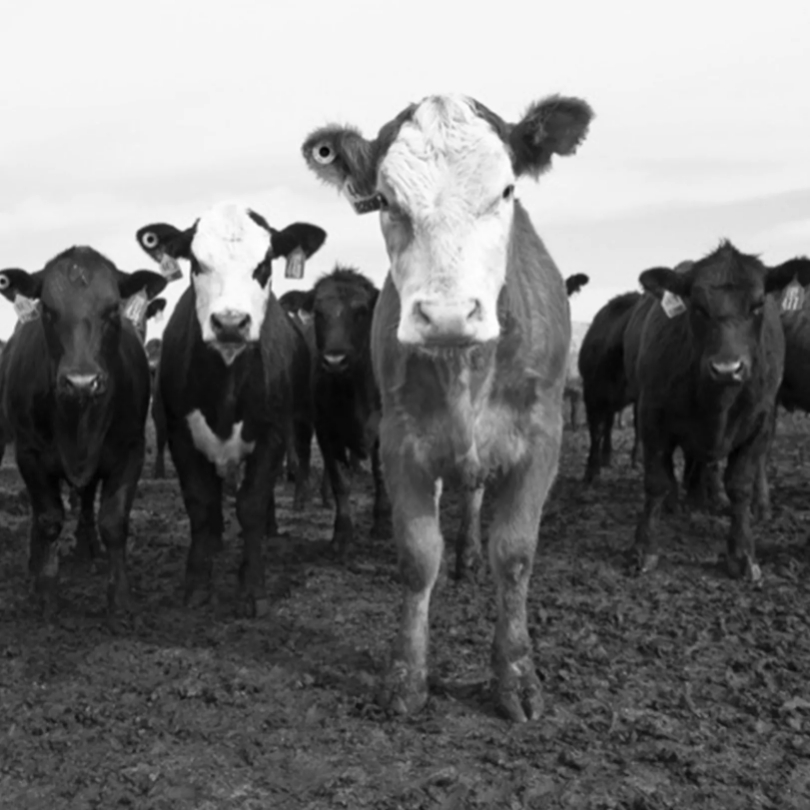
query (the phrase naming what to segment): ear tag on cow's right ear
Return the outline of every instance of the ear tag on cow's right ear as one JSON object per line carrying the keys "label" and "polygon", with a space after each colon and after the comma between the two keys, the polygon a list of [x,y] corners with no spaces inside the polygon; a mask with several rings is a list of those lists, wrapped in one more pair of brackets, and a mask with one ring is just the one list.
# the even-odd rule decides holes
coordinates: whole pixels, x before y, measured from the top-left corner
{"label": "ear tag on cow's right ear", "polygon": [[147,295],[144,290],[140,290],[126,300],[123,313],[125,317],[133,323],[137,328],[143,321],[148,302]]}
{"label": "ear tag on cow's right ear", "polygon": [[161,256],[160,263],[160,270],[163,276],[169,281],[173,281],[182,277],[182,271],[176,259],[165,253]]}
{"label": "ear tag on cow's right ear", "polygon": [[41,315],[41,306],[39,300],[31,299],[17,293],[13,305],[16,314],[21,323],[25,323],[39,319]]}
{"label": "ear tag on cow's right ear", "polygon": [[782,311],[796,311],[801,309],[804,303],[805,293],[804,289],[795,277],[784,291],[782,297],[781,307]]}
{"label": "ear tag on cow's right ear", "polygon": [[667,290],[664,293],[661,300],[661,305],[668,318],[672,318],[685,312],[687,307],[683,300],[683,299]]}
{"label": "ear tag on cow's right ear", "polygon": [[304,251],[298,246],[286,256],[287,261],[285,269],[285,277],[293,279],[302,279],[304,275],[304,271],[306,258]]}

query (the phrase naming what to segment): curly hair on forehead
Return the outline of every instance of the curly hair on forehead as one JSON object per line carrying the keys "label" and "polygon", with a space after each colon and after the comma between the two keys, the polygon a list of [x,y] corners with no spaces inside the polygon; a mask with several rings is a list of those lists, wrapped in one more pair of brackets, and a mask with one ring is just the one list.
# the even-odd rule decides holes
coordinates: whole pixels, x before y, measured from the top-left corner
{"label": "curly hair on forehead", "polygon": [[317,294],[318,290],[326,283],[332,282],[361,288],[370,295],[377,293],[378,289],[371,280],[354,267],[337,264],[331,272],[323,275],[317,280],[312,289],[313,294]]}

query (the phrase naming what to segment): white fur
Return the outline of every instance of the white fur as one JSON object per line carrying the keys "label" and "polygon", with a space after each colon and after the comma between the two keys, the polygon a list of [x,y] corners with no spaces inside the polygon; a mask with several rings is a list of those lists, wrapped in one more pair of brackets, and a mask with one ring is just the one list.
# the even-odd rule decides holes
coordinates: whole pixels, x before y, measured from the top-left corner
{"label": "white fur", "polygon": [[230,437],[224,441],[217,436],[210,428],[200,410],[195,410],[186,416],[187,421],[195,447],[214,464],[220,477],[225,477],[229,471],[240,464],[255,448],[255,442],[245,442],[241,435],[243,422],[234,424]]}
{"label": "white fur", "polygon": [[200,266],[201,272],[192,276],[196,294],[196,307],[204,341],[209,342],[216,340],[211,324],[211,315],[239,312],[250,315],[249,341],[258,341],[271,286],[269,281],[263,289],[252,274],[264,259],[271,243],[270,233],[251,219],[246,208],[235,203],[222,203],[215,206],[199,218],[191,249]]}
{"label": "white fur", "polygon": [[[442,331],[478,342],[498,337],[497,298],[505,280],[509,239],[513,215],[513,199],[503,200],[503,191],[515,182],[508,149],[490,125],[476,114],[467,98],[459,96],[430,97],[421,102],[411,121],[403,125],[380,165],[378,174],[379,188],[394,208],[394,212],[382,212],[381,221],[391,264],[392,279],[400,295],[402,310],[397,336],[402,343],[423,343],[428,336],[424,322],[414,316],[414,304],[421,303],[435,316],[431,336],[442,337]],[[467,317],[476,301],[481,305],[477,318],[468,321]],[[410,224],[398,220],[396,208],[407,214]]]}

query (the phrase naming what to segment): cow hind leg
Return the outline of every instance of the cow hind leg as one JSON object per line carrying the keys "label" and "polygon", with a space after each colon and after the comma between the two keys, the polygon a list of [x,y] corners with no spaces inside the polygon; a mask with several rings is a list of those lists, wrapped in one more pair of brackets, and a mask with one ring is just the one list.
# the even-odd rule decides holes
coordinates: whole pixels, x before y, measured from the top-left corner
{"label": "cow hind leg", "polygon": [[22,453],[17,451],[17,464],[27,488],[31,505],[31,522],[29,538],[29,572],[32,577],[33,591],[39,602],[44,616],[49,619],[55,612],[57,607],[59,562],[58,541],[64,521],[64,510],[59,477],[45,472],[38,464],[38,454]]}
{"label": "cow hind leg", "polygon": [[494,678],[494,696],[497,707],[513,722],[525,722],[539,717],[543,708],[542,688],[536,672],[527,624],[526,601],[543,506],[556,473],[559,456],[559,443],[550,441],[537,449],[528,467],[513,468],[496,485],[492,492],[493,518],[489,534],[489,558],[496,589],[497,617],[492,650],[492,666]]}
{"label": "cow hind leg", "polygon": [[595,407],[590,407],[586,401],[586,412],[590,437],[590,446],[586,465],[586,469],[584,479],[584,484],[590,484],[598,477],[600,470],[600,455],[602,439],[603,423],[602,415],[598,413]]}
{"label": "cow hind leg", "polygon": [[465,490],[463,497],[463,507],[461,524],[456,540],[456,565],[455,576],[457,580],[475,579],[482,567],[481,531],[480,514],[484,493],[484,486],[471,490]]}
{"label": "cow hind leg", "polygon": [[428,672],[429,607],[431,595],[440,569],[443,545],[438,519],[438,495],[440,488],[423,470],[401,463],[395,469],[385,460],[386,477],[393,504],[392,514],[394,535],[398,553],[400,577],[403,592],[398,633],[393,644],[389,665],[382,685],[380,703],[394,714],[405,715],[424,707],[428,696],[427,676]]}

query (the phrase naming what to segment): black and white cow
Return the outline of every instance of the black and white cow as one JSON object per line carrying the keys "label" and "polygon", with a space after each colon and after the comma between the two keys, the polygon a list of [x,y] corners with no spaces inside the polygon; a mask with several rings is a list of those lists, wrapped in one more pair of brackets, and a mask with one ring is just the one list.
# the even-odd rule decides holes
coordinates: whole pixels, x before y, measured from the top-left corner
{"label": "black and white cow", "polygon": [[391,266],[376,305],[372,329],[372,360],[382,399],[380,439],[384,477],[391,500],[404,594],[400,626],[383,692],[385,704],[399,714],[419,709],[427,699],[429,604],[440,567],[443,545],[438,519],[442,480],[448,478],[474,493],[485,483],[494,501],[488,556],[497,589],[497,617],[492,654],[497,704],[516,722],[536,717],[542,709],[542,690],[535,668],[526,617],[526,600],[543,505],[557,470],[563,429],[562,406],[571,328],[565,282],[514,194],[518,177],[537,176],[548,168],[554,155],[571,155],[585,136],[593,113],[583,100],[555,96],[532,105],[520,122],[509,124],[472,98],[434,95],[407,107],[369,142],[354,128],[330,125],[311,134],[302,145],[303,156],[318,178],[344,191],[360,213],[377,209]]}
{"label": "black and white cow", "polygon": [[186,567],[185,602],[201,603],[213,594],[213,559],[223,545],[222,481],[242,478],[236,497],[236,515],[242,531],[244,554],[240,577],[244,611],[251,616],[266,611],[261,541],[265,534],[277,534],[273,488],[283,458],[287,434],[294,431],[300,467],[295,499],[300,508],[307,483],[312,432],[309,380],[311,357],[299,327],[286,315],[271,290],[272,260],[286,256],[289,265],[316,253],[327,234],[317,226],[297,222],[280,231],[273,228],[261,216],[240,204],[218,203],[184,231],[162,223],[143,227],[136,235],[141,246],[157,260],[186,258],[191,264],[191,283],[180,299],[164,331],[158,382],[171,456],[179,478],[191,526],[191,546]]}

